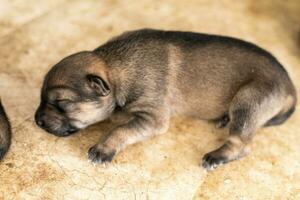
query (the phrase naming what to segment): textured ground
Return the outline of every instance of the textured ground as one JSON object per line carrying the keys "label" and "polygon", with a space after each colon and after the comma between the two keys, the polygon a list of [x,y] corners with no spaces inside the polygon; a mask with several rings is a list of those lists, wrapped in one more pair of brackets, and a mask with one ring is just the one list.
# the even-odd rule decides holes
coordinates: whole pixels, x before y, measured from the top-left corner
{"label": "textured ground", "polygon": [[50,67],[63,57],[77,51],[93,49],[111,37],[124,31],[144,27],[197,31],[234,36],[256,43],[272,52],[285,65],[299,92],[300,84],[300,42],[298,41],[300,25],[300,0],[231,1],[209,0],[172,1],[130,0],[93,1],[65,0],[43,1],[0,0],[0,94],[12,123],[13,131],[13,139],[12,148],[5,159],[0,165],[0,199],[156,199],[258,199],[300,199],[300,111],[296,112],[288,122],[281,126],[260,130],[254,140],[252,154],[238,162],[233,162],[210,173],[205,172],[199,165],[203,154],[219,146],[225,138],[227,130],[216,130],[213,125],[202,121],[190,119],[173,119],[169,133],[144,142],[134,145],[118,155],[112,164],[105,166],[94,166],[88,162],[86,152],[112,125],[106,123],[93,126],[71,137],[59,138],[48,134],[36,127],[33,121],[33,115],[39,101],[39,91],[43,77]]}

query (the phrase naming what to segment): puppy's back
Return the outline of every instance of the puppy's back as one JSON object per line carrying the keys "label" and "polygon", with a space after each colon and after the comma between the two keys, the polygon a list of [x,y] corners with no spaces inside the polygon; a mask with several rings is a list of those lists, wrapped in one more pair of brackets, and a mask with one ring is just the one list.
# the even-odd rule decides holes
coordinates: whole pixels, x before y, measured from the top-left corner
{"label": "puppy's back", "polygon": [[[120,71],[120,68],[125,68],[129,72],[127,76],[135,76],[132,81],[141,94],[145,94],[146,87],[150,88],[152,93],[154,87],[157,97],[159,92],[171,90],[172,95],[170,99],[177,99],[174,103],[174,107],[183,107],[179,110],[185,110],[187,114],[196,115],[204,119],[218,118],[228,111],[231,100],[240,88],[244,85],[252,81],[265,82],[277,88],[276,91],[285,91],[275,95],[282,95],[286,98],[292,96],[292,103],[287,102],[284,111],[289,110],[296,101],[296,96],[294,87],[289,77],[287,72],[272,54],[254,44],[238,39],[225,36],[213,35],[192,32],[172,31],[165,31],[150,29],[144,29],[127,32],[114,38],[95,50],[105,61],[110,66],[117,66],[115,71]],[[120,63],[115,64],[116,60]],[[139,77],[145,77],[140,80]]]}

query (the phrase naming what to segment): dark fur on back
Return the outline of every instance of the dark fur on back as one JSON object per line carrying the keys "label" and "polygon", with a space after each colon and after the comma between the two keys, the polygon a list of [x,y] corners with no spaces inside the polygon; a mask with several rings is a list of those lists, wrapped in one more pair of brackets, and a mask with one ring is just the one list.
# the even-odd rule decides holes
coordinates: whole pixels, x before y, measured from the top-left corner
{"label": "dark fur on back", "polygon": [[[108,62],[117,60],[122,61],[128,56],[130,56],[136,53],[143,54],[138,50],[141,50],[140,45],[144,47],[150,43],[153,43],[153,45],[164,46],[165,44],[172,43],[188,50],[189,51],[193,51],[193,48],[205,47],[207,45],[211,45],[214,43],[220,45],[224,44],[227,46],[233,46],[240,49],[245,49],[264,56],[270,59],[277,66],[279,70],[286,73],[286,71],[273,55],[267,51],[256,45],[250,42],[227,36],[224,36],[208,34],[192,32],[172,31],[163,31],[152,29],[142,29],[142,30],[126,32],[120,36],[114,38],[109,41],[103,45],[94,50],[96,52],[105,54],[105,58]],[[162,49],[155,49],[156,52],[162,52],[164,48]],[[149,49],[144,49],[145,52],[151,48],[148,46]]]}

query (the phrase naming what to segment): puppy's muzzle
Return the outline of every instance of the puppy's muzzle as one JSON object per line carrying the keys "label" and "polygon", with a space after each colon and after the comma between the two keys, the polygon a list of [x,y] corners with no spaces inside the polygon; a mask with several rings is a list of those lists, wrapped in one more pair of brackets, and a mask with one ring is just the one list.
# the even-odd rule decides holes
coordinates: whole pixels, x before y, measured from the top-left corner
{"label": "puppy's muzzle", "polygon": [[42,111],[38,110],[35,115],[35,121],[38,126],[43,129],[49,133],[53,134],[54,135],[62,137],[67,136],[80,130],[74,127],[68,123],[65,123],[61,122],[62,124],[60,128],[53,129],[48,123],[47,125],[46,116]]}

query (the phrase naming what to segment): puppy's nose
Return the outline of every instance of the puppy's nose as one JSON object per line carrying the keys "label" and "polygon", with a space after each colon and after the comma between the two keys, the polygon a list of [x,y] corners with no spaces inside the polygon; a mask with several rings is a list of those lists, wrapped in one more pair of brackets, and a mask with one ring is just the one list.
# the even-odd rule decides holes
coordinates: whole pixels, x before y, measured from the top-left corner
{"label": "puppy's nose", "polygon": [[38,126],[43,127],[44,127],[45,123],[46,122],[42,119],[38,119],[36,122]]}
{"label": "puppy's nose", "polygon": [[39,112],[37,112],[35,116],[35,120],[37,125],[42,128],[45,126],[45,120],[43,116],[45,116]]}

